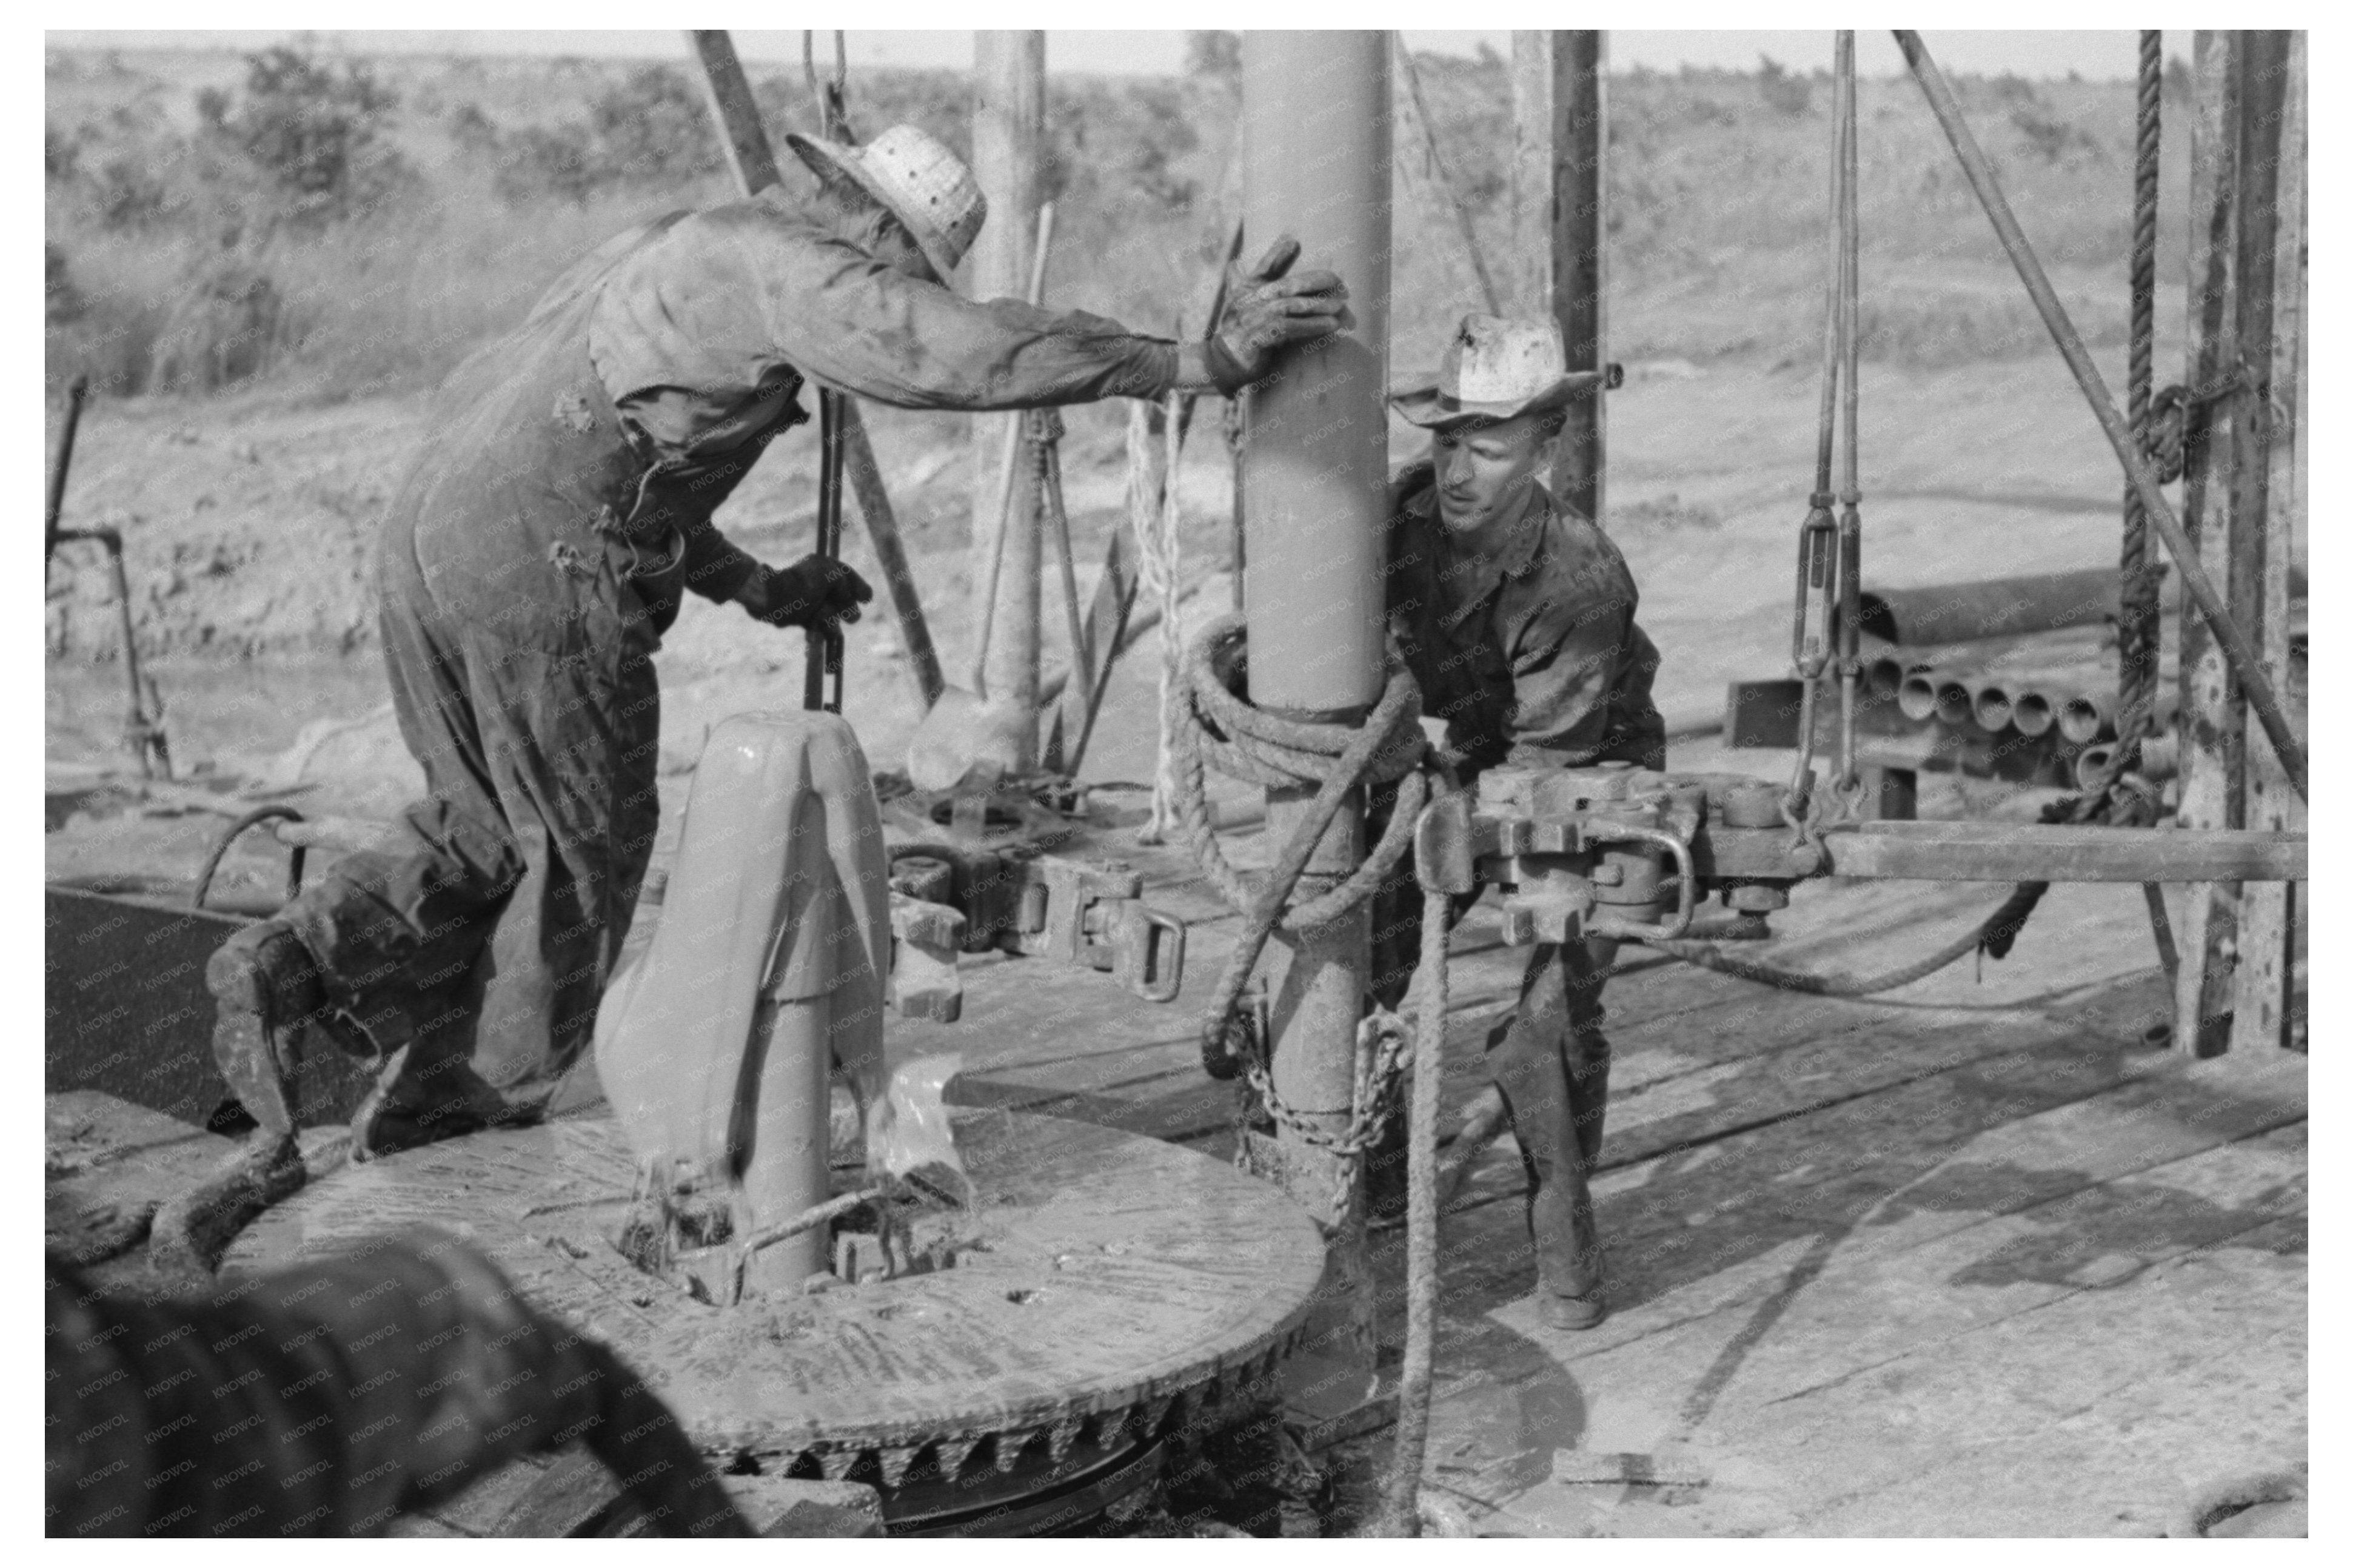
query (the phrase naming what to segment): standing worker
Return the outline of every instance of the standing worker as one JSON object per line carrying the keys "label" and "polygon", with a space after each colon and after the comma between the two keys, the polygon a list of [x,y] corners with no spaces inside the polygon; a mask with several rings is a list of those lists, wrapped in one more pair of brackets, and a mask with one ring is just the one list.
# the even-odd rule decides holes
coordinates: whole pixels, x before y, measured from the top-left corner
{"label": "standing worker", "polygon": [[478,1128],[536,1118],[586,1044],[656,835],[659,693],[652,657],[687,588],[773,626],[825,629],[856,620],[871,589],[848,566],[815,556],[775,570],[724,539],[711,516],[770,441],[807,418],[797,399],[806,379],[899,408],[1009,410],[1182,390],[1235,392],[1273,370],[1287,349],[1347,325],[1345,287],[1328,271],[1286,277],[1299,247],[1286,238],[1234,283],[1219,331],[1198,344],[1138,336],[1104,317],[958,297],[948,281],[984,222],[987,204],[967,167],[925,132],[899,125],[861,148],[788,136],[821,187],[805,207],[772,186],[755,196],[651,221],[610,240],[557,281],[517,331],[470,356],[444,385],[417,461],[388,509],[379,546],[383,645],[402,734],[427,784],[380,845],[344,859],[277,916],[238,933],[210,961],[219,1065],[259,1129],[222,1174],[157,1217],[158,1246],[207,1263],[212,1242],[303,1182],[288,1092],[304,1023],[382,1066],[353,1124],[353,1155],[362,1160]]}
{"label": "standing worker", "polygon": [[[1580,767],[1615,759],[1663,769],[1665,726],[1650,696],[1660,655],[1634,619],[1640,595],[1620,552],[1594,522],[1560,508],[1543,482],[1554,465],[1570,397],[1591,390],[1566,373],[1561,333],[1552,320],[1466,315],[1446,350],[1437,385],[1391,399],[1402,418],[1432,432],[1431,459],[1408,467],[1392,483],[1387,600],[1392,638],[1421,690],[1424,715],[1446,722],[1442,754],[1467,789],[1486,768],[1511,761]],[[1590,1329],[1606,1316],[1599,1234],[1588,1182],[1600,1149],[1610,1061],[1599,991],[1619,944],[1590,938],[1532,949],[1516,1010],[1489,1034],[1487,1066],[1523,1152],[1542,1319],[1551,1329]],[[1409,862],[1384,886],[1376,916],[1375,991],[1385,1006],[1401,1001],[1419,951],[1421,903]],[[1401,1207],[1405,1143],[1395,1136],[1371,1160],[1373,1208]],[[1455,901],[1457,918],[1476,895]]]}

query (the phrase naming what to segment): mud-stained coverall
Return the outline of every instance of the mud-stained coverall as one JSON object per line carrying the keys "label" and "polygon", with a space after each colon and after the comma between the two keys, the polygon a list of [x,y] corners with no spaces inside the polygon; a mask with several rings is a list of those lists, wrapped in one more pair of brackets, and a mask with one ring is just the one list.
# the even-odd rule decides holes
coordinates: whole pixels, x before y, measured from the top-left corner
{"label": "mud-stained coverall", "polygon": [[532,1309],[492,1266],[455,1239],[426,1234],[376,1238],[348,1255],[252,1277],[192,1304],[105,1296],[52,1259],[45,1281],[47,1531],[51,1537],[257,1537],[381,1535],[397,1516],[447,1501],[513,1459],[580,1442],[604,1462],[659,1535],[750,1535],[718,1479],[663,1405],[610,1351]]}
{"label": "mud-stained coverall", "polygon": [[1008,300],[978,304],[892,270],[775,194],[656,220],[611,240],[549,290],[520,330],[475,354],[448,378],[416,464],[394,499],[380,534],[381,630],[398,721],[428,789],[377,848],[345,858],[283,914],[324,971],[329,998],[387,1056],[393,1102],[435,1115],[460,1101],[495,1121],[541,1111],[588,1042],[600,994],[625,937],[657,830],[658,691],[651,658],[686,589],[724,601],[763,567],[713,528],[710,516],[770,440],[807,418],[797,401],[805,376],[895,407],[953,409],[1013,408],[1162,393],[1176,376],[1176,347],[1082,313],[1054,313]]}
{"label": "mud-stained coverall", "polygon": [[[1485,768],[1504,762],[1583,766],[1617,758],[1662,769],[1665,729],[1650,694],[1660,655],[1634,619],[1640,595],[1620,550],[1592,522],[1557,508],[1540,486],[1526,514],[1492,556],[1456,548],[1439,515],[1431,464],[1408,467],[1391,485],[1387,594],[1391,636],[1421,689],[1424,715],[1449,722],[1445,750],[1467,789]],[[1528,1216],[1542,1288],[1581,1296],[1600,1283],[1599,1243],[1588,1179],[1600,1150],[1610,1060],[1599,991],[1619,944],[1592,938],[1576,945],[1537,944],[1529,956],[1517,1008],[1488,1035],[1488,1071],[1505,1097],[1529,1181]],[[1419,953],[1421,902],[1409,863],[1383,889],[1375,915],[1375,992],[1388,1007],[1401,1001]],[[1475,901],[1475,895],[1455,900],[1454,918]]]}

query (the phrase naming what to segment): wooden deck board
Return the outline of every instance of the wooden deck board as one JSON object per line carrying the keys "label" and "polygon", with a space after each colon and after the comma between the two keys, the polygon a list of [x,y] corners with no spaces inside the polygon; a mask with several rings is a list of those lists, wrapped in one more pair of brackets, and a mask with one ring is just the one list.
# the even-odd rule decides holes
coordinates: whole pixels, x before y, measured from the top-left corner
{"label": "wooden deck board", "polygon": [[[2168,1009],[2137,888],[2057,887],[2007,962],[1957,965],[1882,1000],[1853,1001],[1788,995],[1676,964],[1621,974],[1608,990],[1614,1089],[1598,1196],[1617,1300],[1609,1321],[1585,1335],[1548,1334],[1535,1323],[1511,1140],[1492,1150],[1440,1235],[1444,1286],[1430,1474],[1492,1530],[1546,1534],[2153,1533],[2180,1493],[2232,1459],[2300,1461],[2305,1426],[2303,1057],[2183,1064],[2139,1039]],[[955,1100],[1048,1113],[1224,1150],[1234,1095],[1198,1068],[1198,1015],[1238,926],[1172,847],[1133,853],[1155,903],[1195,920],[1185,995],[1166,1008],[1136,1002],[1102,975],[1019,959],[967,963],[965,1019],[954,1026],[892,1021],[892,1059],[956,1050],[967,1064]],[[1816,972],[1889,968],[1962,931],[1990,905],[1987,888],[1834,885],[1802,888],[1770,944],[1733,949]],[[1521,954],[1495,945],[1492,906],[1458,929],[1444,1085],[1449,1117],[1483,1084],[1481,1046],[1516,993]],[[1608,1453],[1647,1454],[1707,1479],[1682,1489],[1556,1479]],[[1402,1237],[1376,1238],[1384,1342],[1399,1338]],[[222,1141],[182,1128],[195,1160],[216,1156]]]}

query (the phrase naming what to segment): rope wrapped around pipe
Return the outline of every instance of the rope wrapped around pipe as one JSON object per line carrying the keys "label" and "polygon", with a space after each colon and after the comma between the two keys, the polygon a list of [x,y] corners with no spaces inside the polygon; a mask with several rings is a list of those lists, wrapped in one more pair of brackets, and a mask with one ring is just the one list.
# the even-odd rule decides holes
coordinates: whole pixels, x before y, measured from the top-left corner
{"label": "rope wrapped around pipe", "polygon": [[[1335,1137],[1291,1111],[1275,1093],[1266,1065],[1230,1049],[1228,1026],[1243,986],[1273,930],[1304,931],[1330,923],[1369,899],[1404,860],[1427,802],[1458,787],[1421,734],[1419,685],[1392,652],[1381,697],[1360,725],[1286,719],[1252,706],[1241,693],[1247,683],[1244,618],[1229,613],[1206,627],[1188,650],[1176,717],[1178,807],[1196,863],[1245,921],[1201,1028],[1204,1067],[1223,1080],[1245,1071],[1268,1112],[1304,1141],[1332,1152],[1340,1186],[1335,1224],[1351,1199],[1354,1163],[1381,1131],[1398,1076],[1409,1071],[1408,1323],[1397,1441],[1377,1534],[1418,1535],[1419,1484],[1427,1440],[1436,1322],[1437,1209],[1434,1162],[1448,991],[1448,895],[1426,883],[1419,966],[1408,991],[1414,1022],[1409,1036],[1400,1017],[1377,1011],[1359,1029],[1357,1081],[1349,1127]],[[1231,866],[1219,848],[1208,808],[1205,771],[1208,766],[1229,777],[1275,789],[1316,785],[1317,795],[1270,872],[1253,880]],[[1398,794],[1381,838],[1356,870],[1326,893],[1293,906],[1289,902],[1304,867],[1352,789],[1394,783]]]}
{"label": "rope wrapped around pipe", "polygon": [[[1247,683],[1244,619],[1230,613],[1207,625],[1188,651],[1177,714],[1177,802],[1189,849],[1204,875],[1246,922],[1200,1026],[1204,1066],[1213,1076],[1229,1080],[1242,1067],[1227,1037],[1233,1009],[1266,941],[1277,928],[1294,933],[1326,926],[1367,901],[1404,859],[1430,787],[1424,768],[1430,750],[1419,727],[1419,687],[1399,662],[1391,659],[1381,696],[1361,725],[1284,718],[1254,706],[1240,692]],[[1268,872],[1252,879],[1230,865],[1219,845],[1208,811],[1205,771],[1209,767],[1230,778],[1272,789],[1318,788],[1307,815]],[[1383,835],[1356,871],[1328,891],[1293,906],[1289,901],[1307,862],[1352,789],[1394,782],[1398,795]]]}

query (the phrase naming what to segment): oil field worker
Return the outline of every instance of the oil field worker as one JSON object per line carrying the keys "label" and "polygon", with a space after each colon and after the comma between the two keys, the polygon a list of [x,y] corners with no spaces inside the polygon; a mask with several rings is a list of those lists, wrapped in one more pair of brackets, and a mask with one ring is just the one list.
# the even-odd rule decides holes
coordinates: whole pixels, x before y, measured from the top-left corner
{"label": "oil field worker", "polygon": [[[1583,766],[1616,760],[1662,769],[1665,729],[1650,694],[1660,655],[1635,620],[1639,594],[1623,556],[1594,522],[1560,507],[1546,489],[1570,397],[1590,391],[1566,372],[1561,335],[1553,321],[1466,315],[1447,348],[1437,385],[1391,399],[1402,418],[1432,432],[1431,460],[1408,467],[1392,483],[1387,595],[1391,636],[1421,689],[1424,715],[1446,722],[1441,751],[1467,788],[1483,769],[1505,762]],[[1588,1181],[1600,1148],[1609,1063],[1599,991],[1618,944],[1590,938],[1580,943],[1536,945],[1525,969],[1518,1006],[1488,1037],[1486,1065],[1523,1153],[1542,1320],[1554,1329],[1590,1328],[1605,1316],[1599,1242]],[[1419,952],[1420,898],[1409,870],[1387,886],[1376,916],[1375,988],[1387,1005],[1401,1000]],[[1374,1200],[1403,1170],[1401,1139],[1374,1157]]]}
{"label": "oil field worker", "polygon": [[1349,324],[1342,282],[1327,271],[1287,276],[1299,247],[1285,238],[1229,287],[1232,304],[1211,338],[1180,346],[1090,314],[961,299],[946,283],[983,222],[987,204],[966,166],[928,133],[900,125],[861,148],[788,137],[820,185],[806,206],[771,187],[757,196],[654,220],[612,239],[556,282],[516,331],[470,356],[442,387],[417,462],[391,503],[379,544],[383,643],[403,738],[426,772],[427,790],[376,848],[347,857],[279,915],[238,934],[210,962],[220,1065],[259,1128],[235,1168],[159,1218],[158,1242],[184,1253],[192,1218],[214,1234],[301,1183],[286,1087],[301,1022],[383,1063],[375,1089],[353,1118],[357,1158],[540,1114],[588,1042],[602,989],[624,938],[657,828],[658,690],[652,657],[687,588],[780,628],[854,620],[871,590],[849,567],[814,556],[774,570],[724,539],[711,516],[769,441],[802,421],[805,381],[909,409],[1014,409],[1189,390],[1237,391],[1274,369],[1286,349]]}
{"label": "oil field worker", "polygon": [[516,1458],[580,1444],[610,1471],[629,1510],[654,1534],[683,1537],[748,1536],[754,1531],[669,1410],[611,1351],[533,1309],[489,1262],[450,1236],[415,1233],[375,1238],[345,1255],[259,1275],[196,1302],[136,1299],[100,1292],[52,1256],[45,1280],[47,1533],[52,1537],[254,1537],[383,1535],[397,1517],[448,1500]]}

